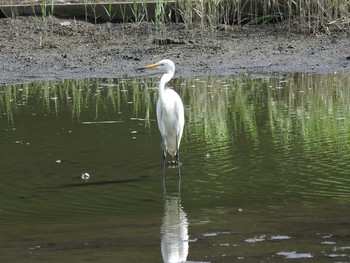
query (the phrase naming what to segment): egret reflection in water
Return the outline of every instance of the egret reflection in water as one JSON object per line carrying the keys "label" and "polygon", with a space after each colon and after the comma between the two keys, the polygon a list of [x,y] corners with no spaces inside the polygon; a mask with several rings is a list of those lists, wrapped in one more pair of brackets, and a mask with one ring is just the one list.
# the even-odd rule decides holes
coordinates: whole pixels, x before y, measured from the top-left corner
{"label": "egret reflection in water", "polygon": [[181,204],[181,180],[179,180],[178,191],[175,196],[168,195],[166,191],[165,180],[163,178],[164,202],[164,214],[162,222],[161,231],[161,250],[163,261],[166,263],[173,263],[186,262],[189,251],[189,246],[188,242],[189,238],[188,231],[188,224],[187,215],[183,208]]}

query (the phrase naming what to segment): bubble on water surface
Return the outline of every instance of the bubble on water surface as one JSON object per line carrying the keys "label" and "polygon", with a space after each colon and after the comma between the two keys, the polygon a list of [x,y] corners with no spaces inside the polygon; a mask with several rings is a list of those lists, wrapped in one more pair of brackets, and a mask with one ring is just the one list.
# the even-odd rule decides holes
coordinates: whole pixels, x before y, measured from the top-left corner
{"label": "bubble on water surface", "polygon": [[90,178],[90,174],[88,173],[82,173],[81,178],[84,180],[88,180]]}

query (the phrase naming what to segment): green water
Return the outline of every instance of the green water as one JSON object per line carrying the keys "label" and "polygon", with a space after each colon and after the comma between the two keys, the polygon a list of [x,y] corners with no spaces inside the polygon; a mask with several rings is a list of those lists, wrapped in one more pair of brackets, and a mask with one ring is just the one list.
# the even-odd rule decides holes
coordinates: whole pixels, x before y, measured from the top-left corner
{"label": "green water", "polygon": [[300,262],[350,262],[350,76],[338,74],[320,75],[295,74],[289,75],[270,75],[241,75],[192,79],[175,79],[170,83],[184,100],[186,122],[180,151],[182,178],[178,180],[176,168],[166,167],[166,178],[162,180],[161,141],[156,122],[157,79],[93,79],[47,82],[0,87],[0,224],[2,231],[0,242],[0,262],[156,262]]}

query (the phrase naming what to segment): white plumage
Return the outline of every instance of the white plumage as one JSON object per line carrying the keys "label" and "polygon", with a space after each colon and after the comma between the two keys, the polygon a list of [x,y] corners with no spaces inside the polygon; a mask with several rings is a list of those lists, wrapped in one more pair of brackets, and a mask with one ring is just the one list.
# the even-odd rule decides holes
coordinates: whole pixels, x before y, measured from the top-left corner
{"label": "white plumage", "polygon": [[165,84],[172,79],[175,71],[175,66],[173,62],[168,59],[164,59],[154,64],[148,65],[142,69],[146,69],[157,68],[163,71],[164,73],[159,82],[158,88],[159,96],[157,104],[157,117],[158,127],[162,136],[163,156],[164,163],[165,161],[167,151],[171,156],[175,157],[179,166],[179,149],[182,136],[183,132],[184,122],[184,107],[181,99],[179,95],[173,90],[169,88],[165,88]]}

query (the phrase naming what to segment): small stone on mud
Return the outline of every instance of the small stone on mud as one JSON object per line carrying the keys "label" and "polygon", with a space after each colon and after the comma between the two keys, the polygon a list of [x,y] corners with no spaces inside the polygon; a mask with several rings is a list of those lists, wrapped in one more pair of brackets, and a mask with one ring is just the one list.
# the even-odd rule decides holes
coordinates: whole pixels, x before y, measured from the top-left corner
{"label": "small stone on mud", "polygon": [[61,24],[59,25],[64,26],[71,26],[71,22],[67,21],[63,21],[59,23]]}

